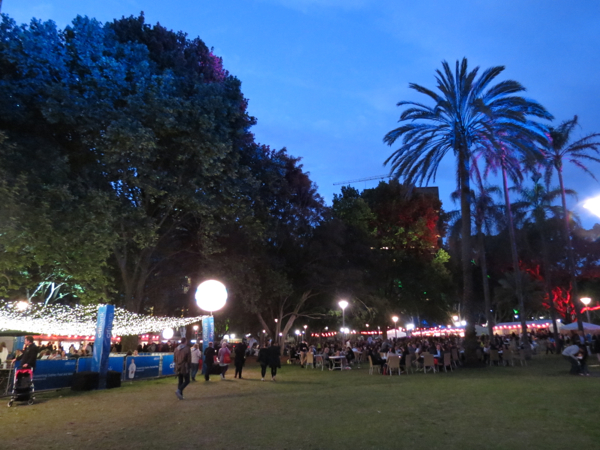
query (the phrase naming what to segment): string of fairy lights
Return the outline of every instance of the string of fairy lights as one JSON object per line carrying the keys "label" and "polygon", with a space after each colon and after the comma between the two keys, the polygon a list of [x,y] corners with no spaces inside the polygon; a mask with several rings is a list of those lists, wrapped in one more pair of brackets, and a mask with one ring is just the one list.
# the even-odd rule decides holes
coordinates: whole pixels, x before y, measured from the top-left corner
{"label": "string of fairy lights", "polygon": [[[21,302],[12,302],[0,301],[0,331],[17,331],[26,333],[63,336],[77,335],[90,336],[95,335],[98,305],[78,305],[74,306],[58,305],[28,304],[25,308]],[[166,329],[175,329],[191,324],[200,322],[203,316],[191,317],[163,317],[149,316],[133,313],[121,308],[115,308],[115,313],[112,331],[113,336],[138,335],[146,333],[161,332]]]}

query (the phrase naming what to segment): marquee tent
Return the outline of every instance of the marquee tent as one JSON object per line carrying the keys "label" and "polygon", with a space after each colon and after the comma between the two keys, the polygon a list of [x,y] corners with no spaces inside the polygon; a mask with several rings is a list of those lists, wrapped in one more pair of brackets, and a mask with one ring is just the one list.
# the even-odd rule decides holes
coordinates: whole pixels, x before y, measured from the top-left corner
{"label": "marquee tent", "polygon": [[[584,332],[592,334],[600,334],[600,326],[591,323],[583,322]],[[573,331],[578,332],[578,322],[573,322],[573,323],[560,327],[559,332],[562,334],[569,334]]]}

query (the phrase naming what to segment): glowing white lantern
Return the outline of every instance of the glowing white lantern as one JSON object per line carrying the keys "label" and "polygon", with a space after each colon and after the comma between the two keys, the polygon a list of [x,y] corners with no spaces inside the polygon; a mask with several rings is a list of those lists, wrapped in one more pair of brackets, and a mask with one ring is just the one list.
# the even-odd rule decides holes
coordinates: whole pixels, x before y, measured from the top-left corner
{"label": "glowing white lantern", "polygon": [[227,298],[227,291],[225,286],[217,280],[208,280],[199,285],[196,292],[195,297],[197,304],[203,310],[211,312],[219,310],[225,305]]}
{"label": "glowing white lantern", "polygon": [[167,328],[163,330],[162,334],[163,338],[168,340],[174,337],[174,332],[172,328]]}

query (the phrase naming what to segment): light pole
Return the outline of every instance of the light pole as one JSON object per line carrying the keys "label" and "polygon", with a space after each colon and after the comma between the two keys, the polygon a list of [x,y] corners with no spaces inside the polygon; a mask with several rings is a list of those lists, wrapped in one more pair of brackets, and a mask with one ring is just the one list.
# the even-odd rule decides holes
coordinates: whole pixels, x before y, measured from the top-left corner
{"label": "light pole", "polygon": [[342,300],[338,302],[338,304],[342,310],[343,314],[343,327],[342,327],[344,334],[343,341],[345,337],[345,309],[348,305],[348,303],[346,300]]}
{"label": "light pole", "polygon": [[397,325],[398,318],[397,316],[393,316],[392,319],[394,323],[395,334],[395,338],[397,341],[397,328],[396,323]]}
{"label": "light pole", "polygon": [[213,312],[218,310],[225,306],[228,295],[226,287],[221,282],[214,280],[207,280],[200,284],[197,289],[195,295],[196,302],[199,307],[204,310],[210,312],[210,316],[203,316],[202,321],[203,344],[202,351],[204,352],[208,346],[209,342],[213,342],[215,337],[214,330],[214,319]]}
{"label": "light pole", "polygon": [[198,344],[198,333],[199,327],[198,325],[194,325],[193,327],[194,333],[195,331],[196,344]]}
{"label": "light pole", "polygon": [[299,342],[300,337],[299,337],[301,333],[300,330],[296,330],[295,333],[297,337],[297,344],[298,346]]}
{"label": "light pole", "polygon": [[[585,305],[586,308],[587,308],[589,304],[590,304],[592,299],[588,297],[584,297],[579,300]],[[592,323],[591,322],[589,310],[590,309],[586,309],[587,316],[588,323]]]}

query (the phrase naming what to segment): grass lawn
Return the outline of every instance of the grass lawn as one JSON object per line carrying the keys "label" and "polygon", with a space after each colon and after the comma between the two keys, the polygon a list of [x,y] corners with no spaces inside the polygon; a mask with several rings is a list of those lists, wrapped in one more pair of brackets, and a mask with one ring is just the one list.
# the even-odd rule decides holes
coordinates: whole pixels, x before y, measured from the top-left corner
{"label": "grass lawn", "polygon": [[118,389],[80,393],[65,390],[38,394],[36,405],[18,404],[0,409],[0,448],[14,449],[202,449],[394,449],[401,448],[424,449],[535,449],[600,448],[600,428],[597,423],[600,400],[600,367],[591,367],[592,377],[568,376],[568,363],[558,355],[531,361],[528,367],[494,367],[424,375],[420,373],[392,377],[368,374],[368,368],[333,372],[284,366],[276,382],[260,381],[259,367],[247,364],[244,380],[234,380],[231,367],[224,382],[213,376],[210,382],[198,381],[185,390],[185,401],[179,401],[174,394],[176,383],[174,378],[127,383]]}

